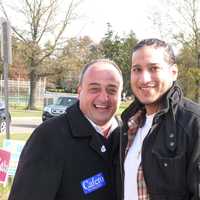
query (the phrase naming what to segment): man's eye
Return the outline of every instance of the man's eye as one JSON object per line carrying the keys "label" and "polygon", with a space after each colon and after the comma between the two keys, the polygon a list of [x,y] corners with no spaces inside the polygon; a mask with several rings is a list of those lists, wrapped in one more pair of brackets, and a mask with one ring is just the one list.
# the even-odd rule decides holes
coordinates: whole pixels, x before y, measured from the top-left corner
{"label": "man's eye", "polygon": [[100,91],[99,90],[99,88],[90,88],[89,91],[93,93]]}
{"label": "man's eye", "polygon": [[141,69],[139,68],[133,67],[131,70],[131,71],[136,73],[141,71]]}
{"label": "man's eye", "polygon": [[161,68],[157,66],[154,66],[149,69],[153,72],[158,72],[162,69]]}
{"label": "man's eye", "polygon": [[108,94],[109,94],[113,95],[117,93],[117,91],[118,90],[114,89],[111,88],[107,90]]}

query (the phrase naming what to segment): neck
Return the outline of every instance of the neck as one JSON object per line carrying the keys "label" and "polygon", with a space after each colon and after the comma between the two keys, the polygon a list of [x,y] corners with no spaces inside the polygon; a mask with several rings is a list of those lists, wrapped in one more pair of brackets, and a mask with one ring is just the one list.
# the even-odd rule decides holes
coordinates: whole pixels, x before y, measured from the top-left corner
{"label": "neck", "polygon": [[111,126],[111,123],[108,123],[104,125],[98,125],[101,129],[103,131],[109,130]]}
{"label": "neck", "polygon": [[156,103],[148,104],[145,105],[146,113],[148,115],[150,115],[154,114],[158,112],[160,108],[160,103],[159,105],[157,101]]}

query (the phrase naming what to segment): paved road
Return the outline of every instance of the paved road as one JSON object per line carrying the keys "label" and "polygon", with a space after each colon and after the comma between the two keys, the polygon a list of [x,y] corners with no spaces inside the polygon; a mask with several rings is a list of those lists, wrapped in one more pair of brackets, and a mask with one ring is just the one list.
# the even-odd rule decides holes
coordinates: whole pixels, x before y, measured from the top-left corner
{"label": "paved road", "polygon": [[42,123],[41,117],[16,117],[12,118],[12,120],[10,129],[10,133],[31,133],[38,125]]}

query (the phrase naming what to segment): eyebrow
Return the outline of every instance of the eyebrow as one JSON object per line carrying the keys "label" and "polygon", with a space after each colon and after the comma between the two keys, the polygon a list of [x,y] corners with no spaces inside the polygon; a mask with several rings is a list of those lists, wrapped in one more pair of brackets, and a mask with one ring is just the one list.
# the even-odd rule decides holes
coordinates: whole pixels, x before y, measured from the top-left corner
{"label": "eyebrow", "polygon": [[140,67],[142,65],[136,64],[134,65],[132,65],[131,68],[136,67]]}
{"label": "eyebrow", "polygon": [[148,65],[161,65],[158,63],[148,63]]}
{"label": "eyebrow", "polygon": [[89,83],[89,85],[93,85],[96,86],[101,85],[99,83],[95,83],[91,82],[93,83]]}
{"label": "eyebrow", "polygon": [[[102,84],[96,83],[92,83],[94,82],[88,84],[91,86],[100,86]],[[118,87],[118,85],[112,84],[108,84],[107,87],[111,87],[116,88]]]}
{"label": "eyebrow", "polygon": [[[161,65],[158,63],[147,63],[147,67],[149,65]],[[135,67],[141,67],[141,65],[140,64],[136,64],[131,66],[132,68]]]}

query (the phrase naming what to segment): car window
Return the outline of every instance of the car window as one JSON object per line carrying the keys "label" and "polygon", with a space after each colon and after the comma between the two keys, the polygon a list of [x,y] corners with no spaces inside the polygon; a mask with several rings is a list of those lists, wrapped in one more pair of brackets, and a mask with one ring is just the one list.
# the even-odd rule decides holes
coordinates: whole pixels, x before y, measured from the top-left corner
{"label": "car window", "polygon": [[5,109],[5,103],[2,101],[0,101],[0,109]]}
{"label": "car window", "polygon": [[66,106],[70,106],[74,104],[77,100],[77,98],[73,97],[59,97],[56,102],[55,104],[58,105]]}

